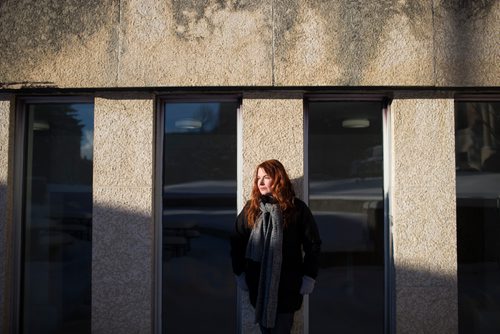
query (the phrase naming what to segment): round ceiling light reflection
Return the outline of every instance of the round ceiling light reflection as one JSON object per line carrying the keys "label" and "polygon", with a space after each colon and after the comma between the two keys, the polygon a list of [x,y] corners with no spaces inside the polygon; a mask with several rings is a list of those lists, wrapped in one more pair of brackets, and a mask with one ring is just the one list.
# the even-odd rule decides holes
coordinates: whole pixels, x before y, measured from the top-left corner
{"label": "round ceiling light reflection", "polygon": [[202,127],[202,123],[200,120],[192,119],[182,119],[177,121],[176,120],[175,125],[176,127],[181,129],[190,130],[200,129]]}
{"label": "round ceiling light reflection", "polygon": [[370,122],[368,119],[364,118],[361,118],[357,119],[347,119],[342,121],[342,127],[347,128],[366,128],[370,126]]}

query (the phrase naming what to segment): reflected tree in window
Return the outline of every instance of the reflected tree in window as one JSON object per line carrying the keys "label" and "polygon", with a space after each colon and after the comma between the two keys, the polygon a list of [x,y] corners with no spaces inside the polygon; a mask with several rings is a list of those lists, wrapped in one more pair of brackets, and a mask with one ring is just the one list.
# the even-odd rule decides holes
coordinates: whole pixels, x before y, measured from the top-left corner
{"label": "reflected tree in window", "polygon": [[88,103],[77,104],[63,103],[38,103],[26,105],[27,124],[26,141],[26,161],[24,219],[23,237],[22,328],[23,333],[90,333],[91,262],[92,187],[93,111],[93,105]]}

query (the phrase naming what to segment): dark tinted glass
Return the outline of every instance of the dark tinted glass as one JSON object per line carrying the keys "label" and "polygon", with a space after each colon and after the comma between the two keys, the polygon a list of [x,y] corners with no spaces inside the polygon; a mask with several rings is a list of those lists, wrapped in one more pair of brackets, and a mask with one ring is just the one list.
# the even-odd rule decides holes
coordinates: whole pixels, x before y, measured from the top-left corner
{"label": "dark tinted glass", "polygon": [[229,236],[233,228],[236,215],[236,151],[237,139],[236,135],[237,103],[232,102],[222,103],[165,103],[163,178],[163,319],[162,325],[164,333],[234,333],[236,328],[236,292],[229,254]]}
{"label": "dark tinted glass", "polygon": [[384,333],[384,263],[383,164],[382,104],[378,102],[310,102],[309,110],[309,204],[318,225],[322,241],[322,249],[319,275],[314,293],[310,297],[309,323],[311,333]]}
{"label": "dark tinted glass", "polygon": [[457,239],[459,310],[459,333],[500,333],[500,102],[484,103],[460,102],[455,105],[456,172],[457,192]]}
{"label": "dark tinted glass", "polygon": [[58,103],[56,104],[27,104],[27,130],[24,227],[23,233],[22,332],[27,333],[90,333],[91,305],[91,232],[92,212],[93,104],[76,104]]}

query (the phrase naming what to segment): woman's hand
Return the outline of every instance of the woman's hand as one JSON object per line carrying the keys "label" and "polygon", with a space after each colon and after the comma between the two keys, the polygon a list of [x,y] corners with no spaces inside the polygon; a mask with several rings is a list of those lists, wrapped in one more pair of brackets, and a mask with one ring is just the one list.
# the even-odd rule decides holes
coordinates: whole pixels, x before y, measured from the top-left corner
{"label": "woman's hand", "polygon": [[303,276],[301,289],[300,290],[300,294],[305,295],[311,294],[313,290],[315,285],[315,280],[312,278],[308,276]]}
{"label": "woman's hand", "polygon": [[245,273],[243,273],[238,276],[234,276],[236,277],[236,281],[237,285],[240,289],[244,291],[248,291],[248,287],[246,282]]}

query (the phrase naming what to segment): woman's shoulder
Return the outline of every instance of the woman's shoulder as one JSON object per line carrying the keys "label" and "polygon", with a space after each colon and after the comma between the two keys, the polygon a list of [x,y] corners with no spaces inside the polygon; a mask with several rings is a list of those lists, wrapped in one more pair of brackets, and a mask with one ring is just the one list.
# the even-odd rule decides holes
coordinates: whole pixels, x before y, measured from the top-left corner
{"label": "woman's shoulder", "polygon": [[308,206],[304,201],[299,198],[295,197],[294,199],[294,203],[295,209],[298,213],[302,213],[305,212],[310,211],[310,210]]}
{"label": "woman's shoulder", "polygon": [[294,200],[294,205],[298,208],[308,207],[307,206],[307,205],[304,201],[297,197],[295,197]]}

